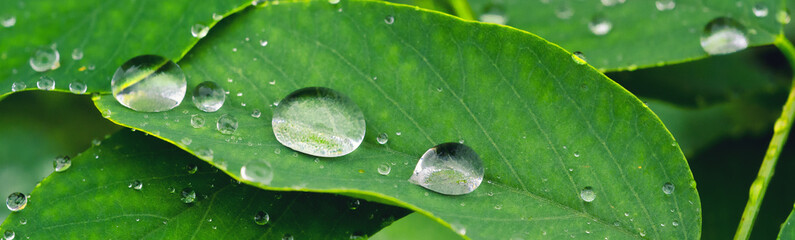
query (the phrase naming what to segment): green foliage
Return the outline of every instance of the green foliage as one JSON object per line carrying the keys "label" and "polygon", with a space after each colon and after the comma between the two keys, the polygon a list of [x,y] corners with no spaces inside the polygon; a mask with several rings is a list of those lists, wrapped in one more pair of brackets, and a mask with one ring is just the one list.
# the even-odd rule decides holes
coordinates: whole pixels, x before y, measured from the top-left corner
{"label": "green foliage", "polygon": [[783,240],[791,239],[795,239],[795,226],[793,226],[793,221],[795,221],[794,214],[795,216],[795,211],[794,211],[788,216],[787,221],[782,224],[780,233],[779,234],[778,239]]}

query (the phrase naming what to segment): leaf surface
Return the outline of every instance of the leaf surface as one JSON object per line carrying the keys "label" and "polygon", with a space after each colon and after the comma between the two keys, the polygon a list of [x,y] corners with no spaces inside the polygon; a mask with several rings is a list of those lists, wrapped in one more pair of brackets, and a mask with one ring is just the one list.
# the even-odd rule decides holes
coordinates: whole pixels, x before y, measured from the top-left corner
{"label": "leaf surface", "polygon": [[795,210],[794,211],[790,213],[789,217],[787,219],[782,225],[778,237],[779,240],[784,240],[795,239],[795,224],[792,223],[795,221]]}

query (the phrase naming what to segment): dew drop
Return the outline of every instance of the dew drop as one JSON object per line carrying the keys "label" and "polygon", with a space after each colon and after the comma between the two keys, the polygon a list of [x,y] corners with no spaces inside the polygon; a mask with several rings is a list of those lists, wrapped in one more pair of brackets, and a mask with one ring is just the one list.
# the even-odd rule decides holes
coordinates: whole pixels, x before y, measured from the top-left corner
{"label": "dew drop", "polygon": [[4,233],[3,238],[4,236],[4,240],[13,240],[15,237],[15,232],[12,230],[6,230]]}
{"label": "dew drop", "polygon": [[192,139],[187,137],[185,137],[181,139],[180,142],[184,145],[190,145],[192,143]]}
{"label": "dew drop", "polygon": [[261,111],[257,109],[254,109],[251,114],[252,117],[256,118],[260,118],[261,114]]}
{"label": "dew drop", "polygon": [[557,18],[562,19],[567,19],[571,18],[574,14],[574,10],[567,4],[563,3],[565,4],[562,4],[555,9],[555,14]]}
{"label": "dew drop", "polygon": [[129,188],[131,188],[135,190],[141,190],[143,186],[142,182],[138,180],[135,180],[129,184],[128,187]]}
{"label": "dew drop", "polygon": [[270,184],[273,179],[274,175],[274,170],[269,162],[265,161],[257,160],[253,160],[244,165],[240,170],[241,177],[246,180],[263,184],[267,185]]}
{"label": "dew drop", "polygon": [[52,78],[48,76],[42,76],[37,82],[36,84],[38,89],[43,90],[49,91],[54,89],[55,85],[55,80]]}
{"label": "dew drop", "polygon": [[753,14],[757,17],[762,18],[767,16],[769,11],[767,6],[763,3],[758,3],[754,5],[752,9]]}
{"label": "dew drop", "polygon": [[675,187],[672,183],[668,182],[666,182],[662,187],[662,191],[667,195],[668,195],[672,194],[675,189]]}
{"label": "dew drop", "polygon": [[284,234],[282,238],[282,240],[294,240],[293,236],[290,234]]}
{"label": "dew drop", "polygon": [[337,4],[341,1],[339,0],[329,0],[327,1],[331,4]]}
{"label": "dew drop", "polygon": [[484,169],[482,161],[475,151],[465,145],[458,143],[444,143],[427,150],[419,160],[409,181],[412,183],[442,194],[451,195],[460,195],[469,193],[473,191],[481,184],[484,174]]}
{"label": "dew drop", "polygon": [[588,186],[588,187],[583,188],[580,193],[580,197],[583,201],[587,202],[591,202],[595,200],[596,195],[592,188],[593,187]]}
{"label": "dew drop", "polygon": [[390,174],[391,168],[388,164],[381,164],[377,169],[378,173],[385,176]]}
{"label": "dew drop", "polygon": [[700,38],[700,43],[705,52],[711,55],[717,55],[733,53],[744,49],[748,47],[748,40],[746,36],[746,28],[738,22],[730,18],[720,17],[709,22],[706,26]]}
{"label": "dew drop", "polygon": [[87,87],[85,83],[78,81],[76,81],[69,84],[69,91],[75,94],[83,94],[87,91]]}
{"label": "dew drop", "polygon": [[7,28],[13,27],[16,23],[16,17],[14,16],[7,16],[0,19],[0,25]]}
{"label": "dew drop", "polygon": [[357,199],[355,199],[348,202],[348,206],[350,210],[354,210],[358,209],[361,205],[361,201]]}
{"label": "dew drop", "polygon": [[201,115],[197,114],[193,114],[192,116],[191,114],[191,126],[195,128],[200,128],[204,126],[205,122],[205,120]]}
{"label": "dew drop", "polygon": [[212,18],[213,20],[218,21],[222,20],[224,16],[220,14],[214,13],[213,12]]}
{"label": "dew drop", "polygon": [[76,49],[73,49],[72,56],[71,54],[73,60],[79,60],[83,58],[84,54],[82,50],[78,48],[74,48]]}
{"label": "dew drop", "polygon": [[655,3],[656,8],[660,11],[663,11],[672,10],[675,8],[676,4],[674,0],[657,0]]}
{"label": "dew drop", "polygon": [[612,28],[612,23],[606,18],[605,17],[600,15],[595,15],[588,24],[588,27],[592,33],[598,36],[601,36],[606,34],[610,32]]}
{"label": "dew drop", "polygon": [[20,211],[26,207],[28,201],[27,200],[27,196],[24,194],[19,192],[15,192],[11,194],[7,198],[6,202],[7,208],[11,211],[16,212]]}
{"label": "dew drop", "polygon": [[25,83],[23,82],[13,82],[11,88],[12,92],[20,91],[25,89],[27,87]]}
{"label": "dew drop", "polygon": [[209,30],[209,27],[206,26],[201,24],[194,24],[191,28],[191,34],[193,37],[201,39],[202,38],[206,36]]}
{"label": "dew drop", "polygon": [[181,68],[172,61],[160,56],[152,55],[142,55],[129,60],[117,69],[112,78],[111,83],[111,89],[114,96],[119,103],[133,110],[141,112],[160,112],[172,109],[179,105],[182,101],[186,92],[186,78]]}
{"label": "dew drop", "polygon": [[626,0],[601,0],[601,3],[605,6],[612,6],[625,3]]}
{"label": "dew drop", "polygon": [[195,106],[200,110],[206,112],[214,112],[218,110],[223,106],[225,99],[225,92],[223,88],[215,82],[211,81],[206,81],[197,85],[193,92],[192,100]]}
{"label": "dew drop", "polygon": [[673,221],[671,225],[675,227],[678,227],[679,226],[679,222],[677,221]]}
{"label": "dew drop", "polygon": [[395,19],[394,16],[390,15],[389,15],[387,16],[386,16],[384,20],[386,24],[390,25],[394,23]]}
{"label": "dew drop", "polygon": [[61,172],[65,171],[71,166],[71,162],[70,157],[66,156],[59,156],[54,159],[53,164],[54,170],[57,172]]}
{"label": "dew drop", "polygon": [[480,15],[479,20],[482,22],[498,24],[502,25],[506,24],[507,20],[508,20],[505,14],[504,8],[500,5],[496,4],[489,4],[484,9],[484,14]]}
{"label": "dew drop", "polygon": [[54,44],[53,46],[49,47],[44,47],[36,50],[29,60],[29,64],[34,71],[41,72],[52,70],[56,69],[60,67],[60,58],[59,53]]}
{"label": "dew drop", "polygon": [[376,140],[379,144],[383,144],[382,145],[387,143],[389,139],[388,138],[388,134],[386,133],[382,133],[378,135]]}
{"label": "dew drop", "polygon": [[206,148],[202,149],[200,149],[196,151],[196,155],[207,160],[208,160],[212,161],[214,157],[214,153],[212,149]]}
{"label": "dew drop", "polygon": [[790,16],[789,11],[785,9],[782,9],[778,11],[776,15],[776,19],[780,24],[784,24],[785,25],[789,23],[791,19]]}
{"label": "dew drop", "polygon": [[192,203],[194,202],[196,198],[196,194],[194,190],[190,188],[184,188],[183,190],[182,188],[180,200],[184,203],[189,204],[187,203]]}
{"label": "dew drop", "polygon": [[19,222],[20,222],[21,225],[26,225],[27,223],[27,219],[25,218],[20,218]]}
{"label": "dew drop", "polygon": [[223,134],[233,134],[236,130],[238,126],[238,122],[234,116],[229,114],[225,114],[221,116],[220,116],[217,122],[216,126],[217,130]]}
{"label": "dew drop", "polygon": [[266,40],[260,40],[260,46],[264,47],[268,45],[268,41]]}
{"label": "dew drop", "polygon": [[197,172],[198,170],[198,166],[195,164],[190,164],[186,166],[186,169],[189,174],[193,174]]}
{"label": "dew drop", "polygon": [[296,90],[280,101],[273,111],[273,117],[272,121],[273,131],[278,141],[285,146],[300,152],[319,157],[336,157],[346,155],[359,147],[365,135],[365,122],[363,114],[356,104],[349,98],[334,90],[320,87],[311,87]]}
{"label": "dew drop", "polygon": [[269,214],[263,211],[259,211],[255,214],[254,218],[254,222],[258,225],[266,225],[269,221],[270,219]]}

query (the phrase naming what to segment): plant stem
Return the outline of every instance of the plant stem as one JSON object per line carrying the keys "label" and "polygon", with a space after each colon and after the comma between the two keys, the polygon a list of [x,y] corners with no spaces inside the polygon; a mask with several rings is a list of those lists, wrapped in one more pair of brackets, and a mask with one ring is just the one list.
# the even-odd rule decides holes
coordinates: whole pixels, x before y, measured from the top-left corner
{"label": "plant stem", "polygon": [[474,14],[467,0],[449,0],[449,4],[453,9],[455,13],[455,15],[461,18],[469,20],[476,20],[474,16]]}
{"label": "plant stem", "polygon": [[[754,223],[756,219],[766,191],[774,172],[776,163],[787,140],[795,113],[795,76],[793,80],[788,98],[783,108],[781,115],[777,120],[774,126],[774,133],[757,176],[750,188],[749,194],[749,198],[736,233],[734,239],[739,240],[749,239]],[[790,63],[790,66],[795,73],[795,48],[782,34],[774,41],[774,45],[778,47]]]}

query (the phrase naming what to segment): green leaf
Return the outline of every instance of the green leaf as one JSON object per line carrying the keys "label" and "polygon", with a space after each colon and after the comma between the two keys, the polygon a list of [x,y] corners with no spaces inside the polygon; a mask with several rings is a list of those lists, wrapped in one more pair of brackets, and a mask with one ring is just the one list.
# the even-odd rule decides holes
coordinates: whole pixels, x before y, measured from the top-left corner
{"label": "green leaf", "polygon": [[[243,11],[216,28],[179,63],[185,71],[190,89],[204,81],[216,81],[230,92],[223,108],[213,113],[200,112],[188,101],[166,113],[139,113],[123,107],[110,95],[96,96],[95,103],[116,123],[146,131],[195,153],[213,150],[213,158],[202,157],[240,180],[242,165],[261,158],[271,163],[274,178],[268,183],[245,182],[267,189],[340,193],[395,204],[429,215],[473,239],[505,239],[519,235],[527,238],[585,236],[617,238],[696,239],[700,233],[699,198],[684,156],[658,118],[636,98],[588,65],[577,65],[568,52],[533,35],[500,26],[467,21],[420,9],[369,1],[344,1],[336,5],[320,2],[288,3]],[[335,89],[350,97],[363,111],[368,131],[360,148],[345,157],[325,159],[296,153],[276,142],[271,127],[271,105],[293,91],[310,85]],[[482,185],[473,194],[446,197],[407,182],[417,160],[427,149],[441,143],[461,141],[474,149],[484,161],[486,175]],[[215,120],[224,113],[236,116],[240,127],[230,136],[215,130]],[[578,197],[583,188],[591,186],[597,194],[596,200],[587,204]],[[189,122],[194,113],[207,120],[203,128],[193,128]],[[668,181],[677,187],[672,195],[665,195],[660,188]],[[375,141],[378,134],[388,132],[390,141],[382,146]],[[383,163],[392,167],[387,177],[375,171]],[[262,111],[260,119],[250,116],[255,109]],[[298,15],[309,15],[313,18],[294,18]],[[384,19],[394,17],[392,25]],[[263,48],[258,42],[269,41]]]}
{"label": "green leaf", "polygon": [[795,239],[795,224],[792,223],[795,222],[795,210],[792,211],[786,221],[781,225],[781,229],[779,233],[778,238],[780,240],[786,240]]}
{"label": "green leaf", "polygon": [[448,228],[442,225],[430,218],[418,213],[412,213],[405,217],[398,220],[371,237],[370,240],[396,240],[413,239],[418,240],[422,239],[445,240],[459,240],[462,238],[454,233]]}
{"label": "green leaf", "polygon": [[[782,33],[782,25],[776,21],[775,14],[785,7],[782,0],[738,1],[708,0],[702,1],[690,1],[674,0],[676,8],[666,11],[660,11],[656,8],[655,1],[628,1],[611,6],[605,6],[599,1],[576,1],[572,0],[554,1],[501,0],[470,0],[471,6],[477,17],[492,9],[501,9],[507,20],[506,24],[534,33],[571,51],[582,51],[588,59],[588,63],[606,71],[612,71],[657,66],[665,64],[681,62],[706,57],[707,53],[700,46],[700,36],[707,23],[718,17],[730,17],[743,24],[749,32],[748,37],[750,47],[772,44],[776,36]],[[588,24],[596,15],[602,15],[612,23],[612,30],[604,36],[597,36],[590,32]],[[756,17],[751,9],[758,3],[768,7],[768,15],[762,18]],[[567,19],[561,19],[557,15],[562,9],[570,9],[573,15]]]}
{"label": "green leaf", "polygon": [[[67,238],[81,238],[88,236],[116,239],[128,238],[145,239],[192,239],[196,237],[214,239],[224,238],[251,239],[255,238],[276,239],[288,234],[298,239],[339,239],[372,234],[396,218],[407,214],[406,210],[363,201],[354,209],[350,209],[353,199],[325,194],[278,192],[266,191],[238,183],[213,167],[168,144],[136,132],[122,131],[105,140],[99,147],[94,147],[74,158],[71,167],[65,171],[53,173],[32,192],[26,208],[10,215],[0,227],[1,231],[12,230],[20,239]],[[195,202],[187,204],[182,202],[182,189],[191,188],[196,194]],[[260,210],[268,213],[270,221],[264,226],[257,225],[253,218]],[[140,191],[127,187],[136,180],[143,184]],[[199,170],[191,175],[187,170],[193,164]]]}
{"label": "green leaf", "polygon": [[[191,35],[191,27],[196,24],[212,26],[219,22],[213,18],[213,14],[226,16],[242,9],[251,4],[248,0],[225,1],[221,0],[203,1],[199,4],[189,0],[168,1],[144,0],[138,1],[128,0],[116,1],[83,0],[79,1],[0,1],[0,17],[15,17],[16,23],[11,27],[0,28],[0,59],[3,63],[0,67],[0,97],[11,92],[11,87],[14,82],[24,82],[28,89],[36,89],[36,83],[41,76],[49,76],[55,80],[55,89],[61,91],[69,91],[69,84],[76,81],[86,83],[89,92],[110,92],[109,79],[119,65],[133,57],[144,54],[156,54],[177,61],[199,40]],[[48,48],[54,45],[58,51],[60,58],[60,67],[55,70],[40,73],[33,70],[29,64],[29,60],[39,48]],[[75,49],[83,52],[83,58],[75,61],[71,55]]]}

